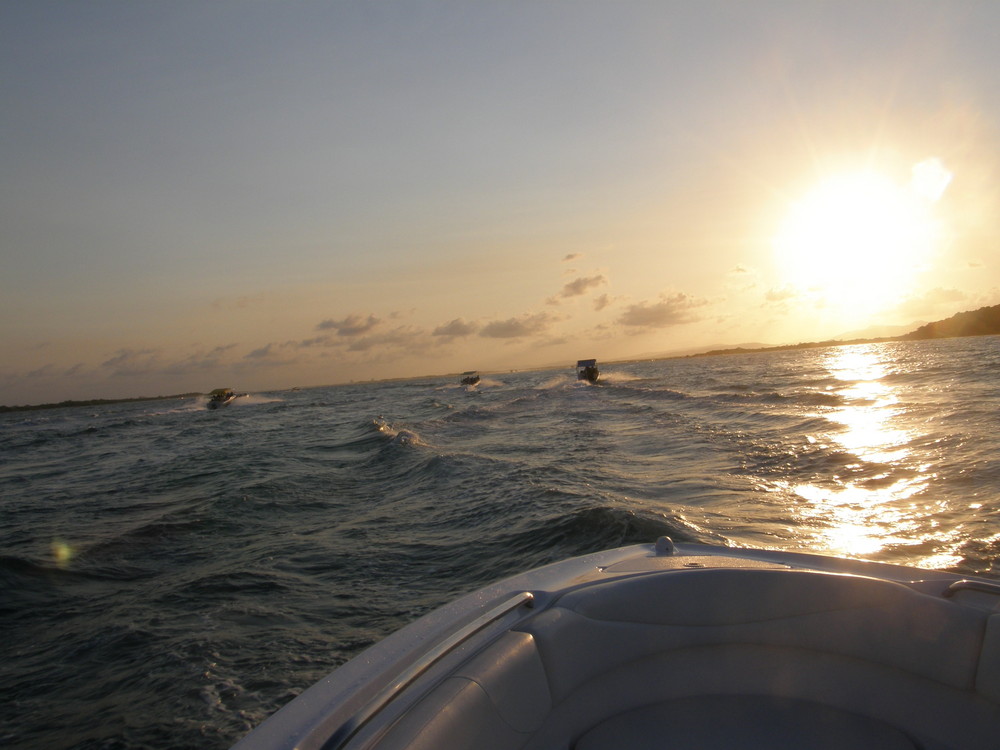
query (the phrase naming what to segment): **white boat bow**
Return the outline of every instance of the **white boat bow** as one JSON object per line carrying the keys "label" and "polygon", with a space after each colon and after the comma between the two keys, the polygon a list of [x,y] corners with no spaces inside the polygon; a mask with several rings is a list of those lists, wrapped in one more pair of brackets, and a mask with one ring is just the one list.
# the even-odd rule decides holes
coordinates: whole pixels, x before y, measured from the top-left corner
{"label": "white boat bow", "polygon": [[639,749],[826,748],[924,750],[994,750],[1000,743],[1000,584],[950,573],[813,555],[681,544],[662,538],[654,545],[636,545],[563,561],[507,579],[443,606],[381,641],[294,699],[236,745],[237,750],[314,749],[584,750]]}

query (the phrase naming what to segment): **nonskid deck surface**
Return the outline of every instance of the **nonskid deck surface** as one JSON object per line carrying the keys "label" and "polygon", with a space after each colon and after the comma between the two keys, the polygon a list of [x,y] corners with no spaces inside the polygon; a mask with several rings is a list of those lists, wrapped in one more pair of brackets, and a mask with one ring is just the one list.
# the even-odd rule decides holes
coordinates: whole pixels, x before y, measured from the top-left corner
{"label": "nonskid deck surface", "polygon": [[[269,748],[472,748],[491,750],[660,748],[667,737],[686,748],[803,747],[966,749],[995,748],[1000,731],[1000,588],[984,579],[964,584],[952,574],[814,556],[661,543],[640,545],[559,563],[495,584],[438,610],[386,639],[296,699],[237,745],[242,750]],[[755,716],[751,725],[736,719]]]}

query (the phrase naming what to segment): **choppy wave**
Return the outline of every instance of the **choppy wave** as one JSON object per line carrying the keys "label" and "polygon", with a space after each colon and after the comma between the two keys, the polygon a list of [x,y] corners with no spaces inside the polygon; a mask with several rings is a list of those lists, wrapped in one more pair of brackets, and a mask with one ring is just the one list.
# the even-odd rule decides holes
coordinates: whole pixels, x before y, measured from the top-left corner
{"label": "choppy wave", "polygon": [[814,551],[999,576],[1000,536],[992,520],[1000,511],[1000,447],[994,426],[998,403],[994,375],[1000,339],[877,345],[602,366],[603,382],[596,387],[576,381],[571,370],[485,376],[476,388],[430,380],[257,394],[212,413],[197,398],[0,416],[0,494],[5,512],[0,563],[0,631],[8,645],[0,689],[18,709],[1,737],[5,746],[70,748],[225,747],[298,691],[389,632],[441,603],[493,580],[569,556],[667,536],[682,540]]}

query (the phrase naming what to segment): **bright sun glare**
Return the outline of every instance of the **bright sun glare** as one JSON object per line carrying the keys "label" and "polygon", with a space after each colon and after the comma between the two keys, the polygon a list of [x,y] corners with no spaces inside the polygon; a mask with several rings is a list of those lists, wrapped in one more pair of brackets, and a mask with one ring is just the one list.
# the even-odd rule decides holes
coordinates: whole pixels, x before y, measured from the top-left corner
{"label": "bright sun glare", "polygon": [[952,177],[938,159],[930,159],[915,166],[910,183],[902,185],[875,171],[865,170],[832,176],[822,181],[792,206],[775,239],[776,258],[787,284],[824,305],[860,316],[891,307],[911,291],[918,275],[928,262],[936,245],[939,234],[933,208]]}

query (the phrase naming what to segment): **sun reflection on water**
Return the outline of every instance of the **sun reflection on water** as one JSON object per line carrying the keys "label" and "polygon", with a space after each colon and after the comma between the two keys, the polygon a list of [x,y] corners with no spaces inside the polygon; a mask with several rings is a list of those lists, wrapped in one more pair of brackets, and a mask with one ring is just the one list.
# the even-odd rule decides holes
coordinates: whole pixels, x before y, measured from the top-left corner
{"label": "sun reflection on water", "polygon": [[933,516],[942,509],[928,506],[918,498],[933,478],[920,466],[914,466],[911,444],[920,435],[899,425],[898,417],[902,415],[899,392],[886,379],[890,372],[886,350],[879,344],[836,347],[828,350],[823,364],[836,383],[827,389],[838,398],[839,405],[821,415],[836,428],[810,437],[810,442],[848,457],[832,475],[814,477],[811,481],[785,487],[798,498],[797,509],[800,523],[815,530],[817,545],[839,555],[870,557],[891,548],[913,547],[932,542],[938,552],[920,559],[918,564],[940,568],[959,563],[962,556],[941,551]]}
{"label": "sun reflection on water", "polygon": [[826,417],[844,426],[845,430],[833,433],[831,437],[843,448],[866,461],[888,463],[905,459],[909,453],[907,445],[912,436],[904,430],[892,428],[891,421],[899,412],[897,395],[892,387],[882,381],[889,371],[874,347],[842,347],[829,352],[827,364],[830,374],[845,385],[835,390],[836,395],[842,400],[843,406]]}

